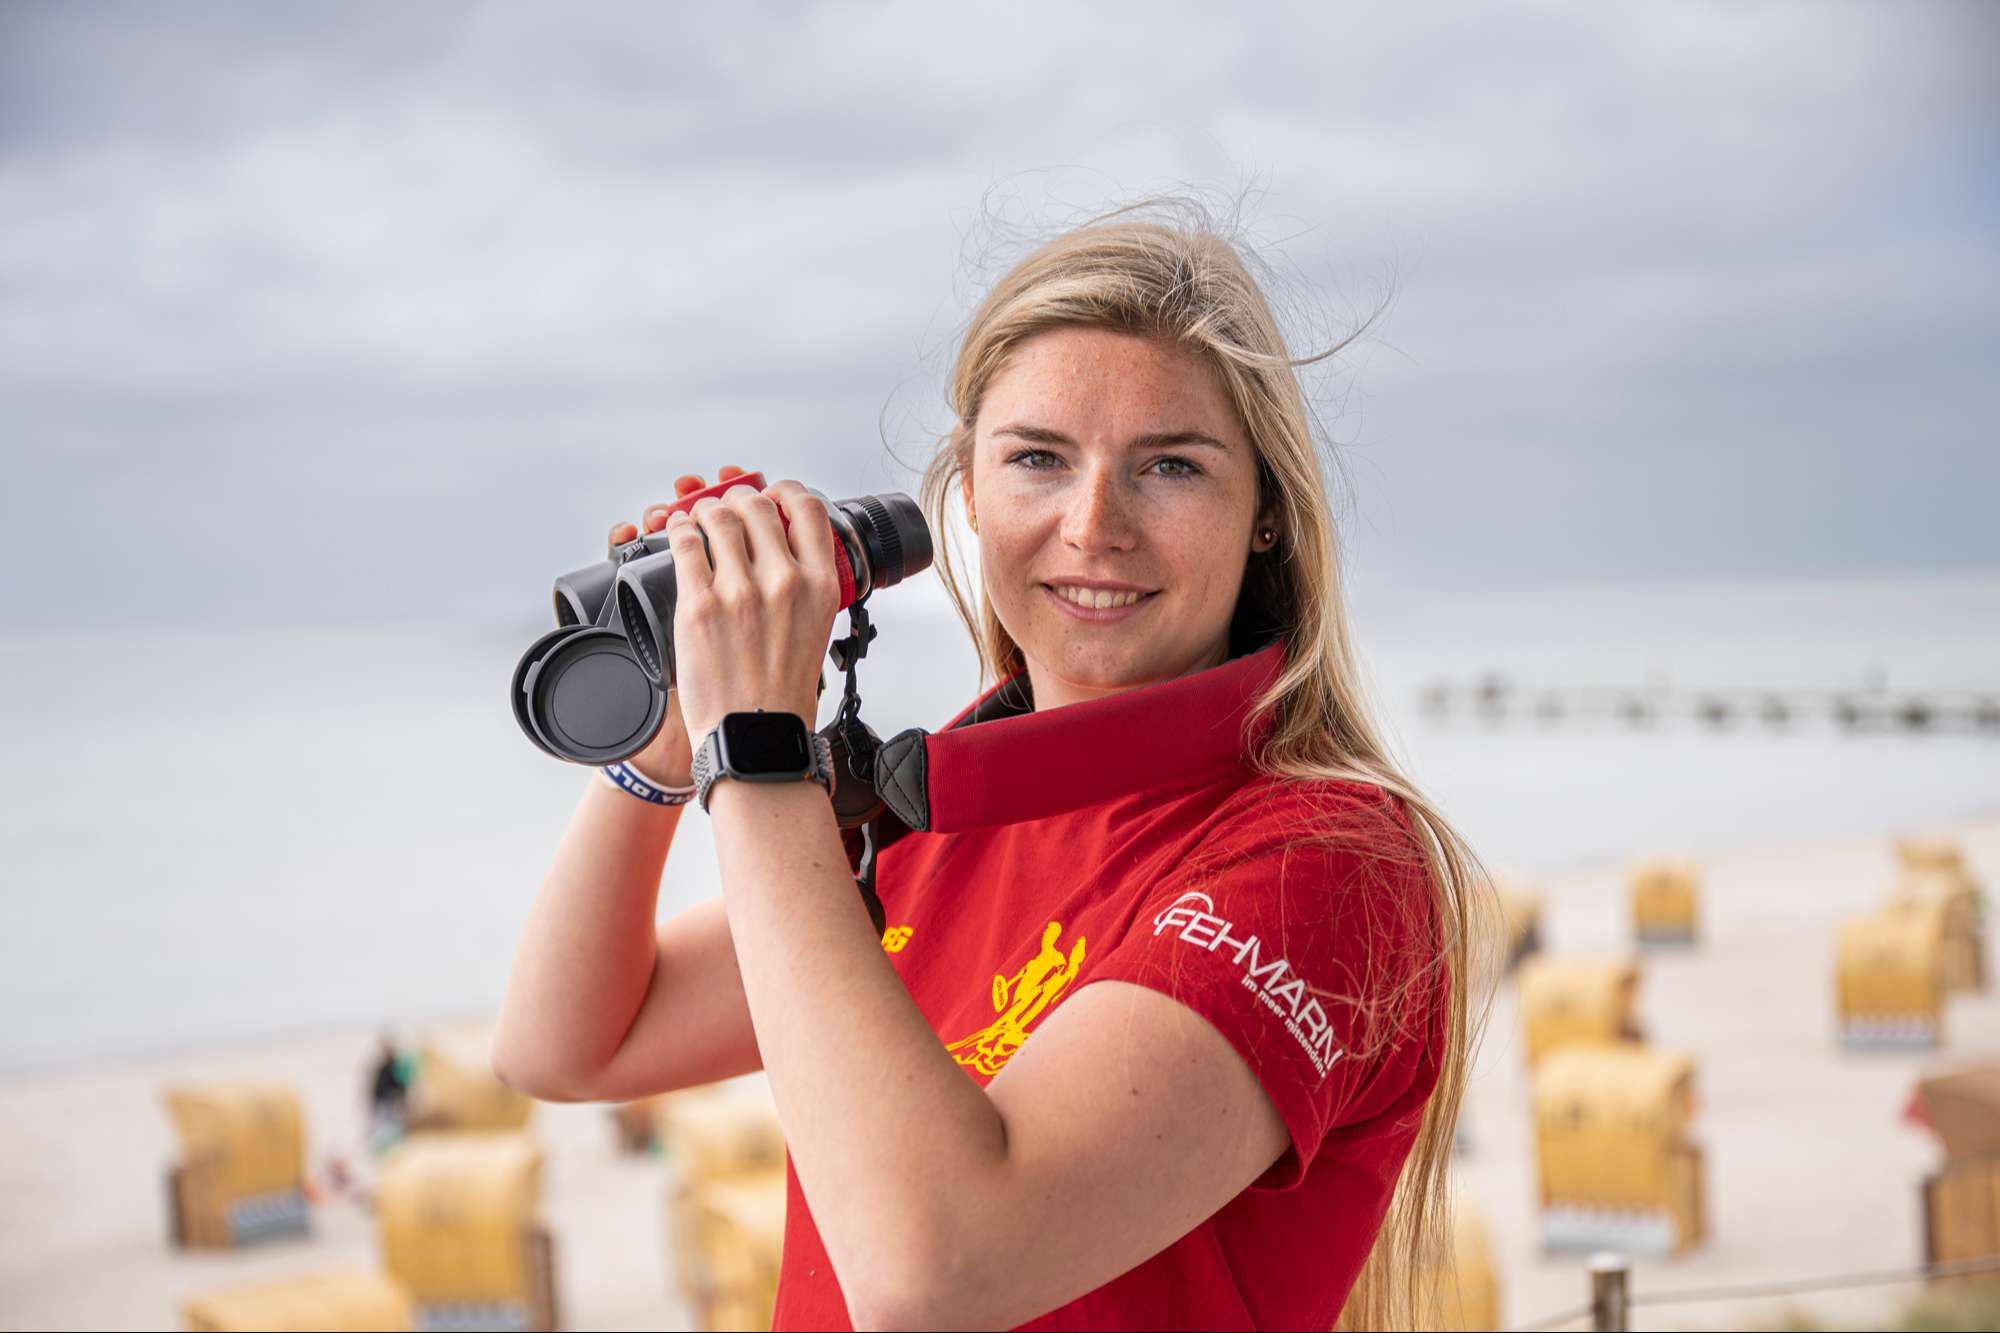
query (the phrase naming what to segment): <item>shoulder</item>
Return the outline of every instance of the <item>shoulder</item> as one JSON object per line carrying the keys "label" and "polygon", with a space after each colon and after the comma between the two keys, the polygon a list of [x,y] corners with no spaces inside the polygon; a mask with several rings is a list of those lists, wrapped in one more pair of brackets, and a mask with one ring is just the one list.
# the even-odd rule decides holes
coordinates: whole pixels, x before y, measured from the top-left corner
{"label": "shoulder", "polygon": [[1431,866],[1402,801],[1376,784],[1258,776],[1223,802],[1167,885],[1168,901],[1194,892],[1301,951],[1335,960],[1342,970],[1380,986],[1431,968],[1444,946]]}
{"label": "shoulder", "polygon": [[[1153,986],[1201,1014],[1236,1043],[1257,1070],[1289,1069],[1299,1085],[1327,1099],[1319,1125],[1343,1123],[1411,1082],[1434,1042],[1443,997],[1443,949],[1429,867],[1399,799],[1373,784],[1259,778],[1246,782],[1215,807],[1182,859],[1151,886],[1129,934],[1110,949],[1097,974]],[[1377,1076],[1393,1065],[1394,1078],[1383,1084]],[[1314,1140],[1299,1139],[1302,1161]]]}
{"label": "shoulder", "polygon": [[1300,857],[1324,870],[1385,873],[1400,867],[1428,883],[1424,855],[1402,800],[1377,785],[1358,782],[1287,778],[1260,774],[1240,786],[1217,806],[1189,860],[1189,868],[1216,868],[1241,859],[1273,856]]}

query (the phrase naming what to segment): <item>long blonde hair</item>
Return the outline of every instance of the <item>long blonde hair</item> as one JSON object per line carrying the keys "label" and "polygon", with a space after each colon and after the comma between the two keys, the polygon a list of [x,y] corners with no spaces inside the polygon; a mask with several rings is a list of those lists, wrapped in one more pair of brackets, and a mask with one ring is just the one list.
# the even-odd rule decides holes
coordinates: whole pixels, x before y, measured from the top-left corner
{"label": "long blonde hair", "polygon": [[[1252,710],[1272,723],[1252,762],[1274,777],[1371,784],[1401,801],[1429,876],[1439,953],[1426,971],[1447,970],[1449,997],[1439,1077],[1377,1239],[1338,1323],[1339,1328],[1421,1327],[1436,1320],[1435,1299],[1449,1282],[1451,1221],[1447,1172],[1469,1061],[1485,1002],[1468,993],[1493,975],[1487,955],[1496,939],[1485,870],[1439,810],[1395,765],[1367,706],[1352,648],[1331,507],[1304,393],[1275,316],[1241,252],[1219,232],[1199,202],[1150,200],[1105,214],[1038,247],[994,284],[968,325],[947,390],[957,420],[924,471],[919,497],[935,532],[949,534],[947,507],[971,464],[972,433],[987,388],[1023,341],[1053,328],[1086,326],[1161,338],[1206,357],[1221,377],[1259,457],[1258,510],[1275,500],[1282,535],[1275,549],[1249,558],[1231,638],[1282,631],[1286,645],[1282,671]],[[960,584],[948,537],[938,543],[938,567],[958,613],[977,643],[984,672],[995,681],[1025,670],[1025,659],[982,592],[975,612]],[[1315,358],[1331,357],[1352,336]]]}

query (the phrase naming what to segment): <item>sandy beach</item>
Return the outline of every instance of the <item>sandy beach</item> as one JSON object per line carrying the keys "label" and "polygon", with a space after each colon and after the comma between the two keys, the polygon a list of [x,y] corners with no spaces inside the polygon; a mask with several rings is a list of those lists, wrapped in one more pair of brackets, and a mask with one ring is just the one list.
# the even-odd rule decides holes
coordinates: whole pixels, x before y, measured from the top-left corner
{"label": "sandy beach", "polygon": [[[311,1236],[272,1240],[230,1252],[174,1251],[168,1247],[161,1173],[177,1151],[159,1091],[168,1083],[250,1079],[289,1082],[302,1096],[307,1121],[309,1166],[316,1179],[330,1153],[372,1175],[374,1168],[364,1149],[363,1076],[378,1049],[376,1033],[356,1031],[12,1081],[0,1086],[0,1119],[9,1126],[0,1183],[0,1321],[9,1329],[179,1329],[181,1302],[211,1289],[347,1266],[378,1269],[374,1218],[353,1198],[324,1198],[313,1210]],[[660,1157],[620,1155],[603,1105],[540,1105],[530,1123],[545,1152],[542,1217],[556,1236],[559,1293],[566,1327],[618,1329],[684,1328],[690,1325],[669,1285],[664,1225],[665,1167]],[[476,1027],[422,1029],[459,1047],[477,1044]]]}
{"label": "sandy beach", "polygon": [[[1895,857],[1888,839],[1870,837],[1745,848],[1705,859],[1701,941],[1695,949],[1642,954],[1639,1014],[1653,1044],[1694,1056],[1697,1109],[1693,1136],[1706,1150],[1709,1239],[1685,1259],[1634,1262],[1633,1295],[1912,1267],[1923,1261],[1919,1183],[1941,1158],[1933,1136],[1901,1119],[1918,1078],[1927,1072],[2000,1059],[2000,995],[1955,996],[1948,1001],[1945,1045],[1936,1052],[1843,1053],[1835,1048],[1833,969],[1835,924],[1879,905],[1895,875]],[[1514,986],[1498,994],[1470,1094],[1467,1126],[1473,1148],[1458,1161],[1461,1187],[1486,1215],[1502,1278],[1502,1318],[1514,1327],[1584,1304],[1589,1293],[1578,1257],[1543,1257],[1534,1224],[1535,1168]],[[1835,1327],[1879,1324],[1921,1290],[1913,1284],[1795,1297],[1634,1310],[1634,1329],[1777,1327],[1789,1311],[1803,1311]],[[1615,955],[1629,951],[1630,925],[1621,866],[1544,881],[1543,947],[1558,954]],[[2000,864],[2000,817],[1929,830],[1955,837],[1990,898]]]}
{"label": "sandy beach", "polygon": [[[1639,1014],[1652,1042],[1694,1055],[1699,1103],[1695,1134],[1707,1151],[1710,1240],[1689,1258],[1636,1264],[1635,1294],[1913,1266],[1922,1258],[1917,1185],[1939,1156],[1931,1137],[1900,1120],[1917,1077],[1931,1070],[2000,1059],[2000,994],[1952,998],[1945,1047],[1937,1053],[1846,1055],[1835,1049],[1831,974],[1835,923],[1881,902],[1895,874],[1890,842],[1868,837],[1741,848],[1705,859],[1701,941],[1693,951],[1644,954]],[[214,1287],[347,1265],[377,1266],[372,1219],[352,1198],[330,1197],[314,1207],[312,1235],[227,1253],[181,1253],[168,1248],[161,1175],[176,1149],[159,1093],[168,1082],[249,1079],[289,1081],[304,1097],[314,1175],[332,1154],[365,1165],[362,1089],[376,1034],[362,1030],[13,1078],[0,1084],[0,1325],[12,1329],[158,1329],[179,1327],[181,1302]],[[664,1215],[668,1168],[659,1156],[621,1156],[603,1106],[539,1106],[532,1126],[547,1151],[542,1215],[556,1238],[559,1296],[567,1328],[688,1328],[670,1281]],[[1501,1272],[1503,1324],[1514,1326],[1580,1305],[1587,1294],[1580,1260],[1539,1254],[1525,1073],[1511,984],[1497,998],[1470,1096],[1461,1188],[1486,1217]],[[1541,879],[1543,947],[1560,954],[1618,955],[1631,947],[1621,864]],[[1914,1284],[1770,1300],[1637,1309],[1635,1328],[1777,1326],[1791,1310],[1852,1327],[1884,1318],[1918,1291]],[[1921,830],[1958,838],[1974,873],[1989,889],[2000,880],[2000,814],[1968,823]],[[444,1034],[457,1043],[477,1043],[475,1027]],[[412,1023],[406,1036],[439,1033]]]}

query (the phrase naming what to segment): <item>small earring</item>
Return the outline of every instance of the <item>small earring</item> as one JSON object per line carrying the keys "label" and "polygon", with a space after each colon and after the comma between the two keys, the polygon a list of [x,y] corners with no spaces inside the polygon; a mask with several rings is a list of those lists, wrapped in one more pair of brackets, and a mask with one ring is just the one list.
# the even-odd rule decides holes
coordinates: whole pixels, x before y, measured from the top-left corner
{"label": "small earring", "polygon": [[975,512],[968,511],[968,521],[972,531],[977,534],[978,530],[978,526]]}
{"label": "small earring", "polygon": [[1262,541],[1275,544],[1278,534],[1276,530],[1271,528],[1264,528],[1259,532],[1259,537]]}

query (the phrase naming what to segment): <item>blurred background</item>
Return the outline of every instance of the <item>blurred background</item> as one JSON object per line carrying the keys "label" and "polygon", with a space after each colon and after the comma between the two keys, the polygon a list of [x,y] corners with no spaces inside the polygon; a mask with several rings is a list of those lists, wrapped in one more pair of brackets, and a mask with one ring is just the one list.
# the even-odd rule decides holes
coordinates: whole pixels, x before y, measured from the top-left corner
{"label": "blurred background", "polygon": [[[1937,1255],[1923,1182],[1940,1148],[1904,1111],[1919,1078],[2000,1059],[2000,1011],[1980,981],[1926,1039],[1858,1053],[1838,982],[1840,921],[1874,909],[1913,867],[1963,877],[1943,930],[1966,949],[1984,940],[1976,886],[2000,868],[2000,455],[1989,439],[2000,407],[2000,11],[1983,4],[1515,5],[1504,10],[1029,6],[977,15],[925,6],[140,5],[17,0],[0,7],[0,543],[11,617],[0,633],[0,886],[10,926],[0,937],[0,1320],[10,1327],[175,1327],[200,1292],[345,1262],[392,1271],[366,1112],[379,1034],[471,1079],[528,905],[587,776],[530,746],[503,698],[518,654],[549,625],[549,585],[688,473],[735,462],[839,496],[908,489],[951,419],[941,390],[963,323],[988,284],[1036,243],[1107,208],[1163,192],[1201,199],[1263,262],[1296,353],[1366,333],[1306,376],[1336,480],[1350,597],[1375,695],[1409,767],[1538,913],[1544,953],[1632,954],[1631,867],[1660,856],[1697,868],[1697,945],[1644,958],[1643,1028],[1694,1061],[1692,1135],[1707,1142],[1705,1240],[1634,1279],[1639,1291],[1913,1266]],[[601,1108],[542,1107],[541,1207],[564,1321],[587,1326],[676,1326],[725,1318],[689,1296],[657,1171],[619,1156]],[[1496,1004],[1468,1115],[1464,1169],[1510,1327],[1581,1301],[1581,1259],[1550,1252],[1515,987]],[[271,1107],[175,1111],[163,1088],[293,1087],[310,1240],[208,1251],[170,1247],[160,1177],[211,1123],[258,1124]],[[933,577],[884,593],[862,687],[877,732],[941,724],[980,689],[974,653]],[[1925,1289],[1905,1285],[1634,1311],[1635,1327],[1890,1319]],[[667,868],[663,914],[718,891],[705,824],[686,819]]]}

